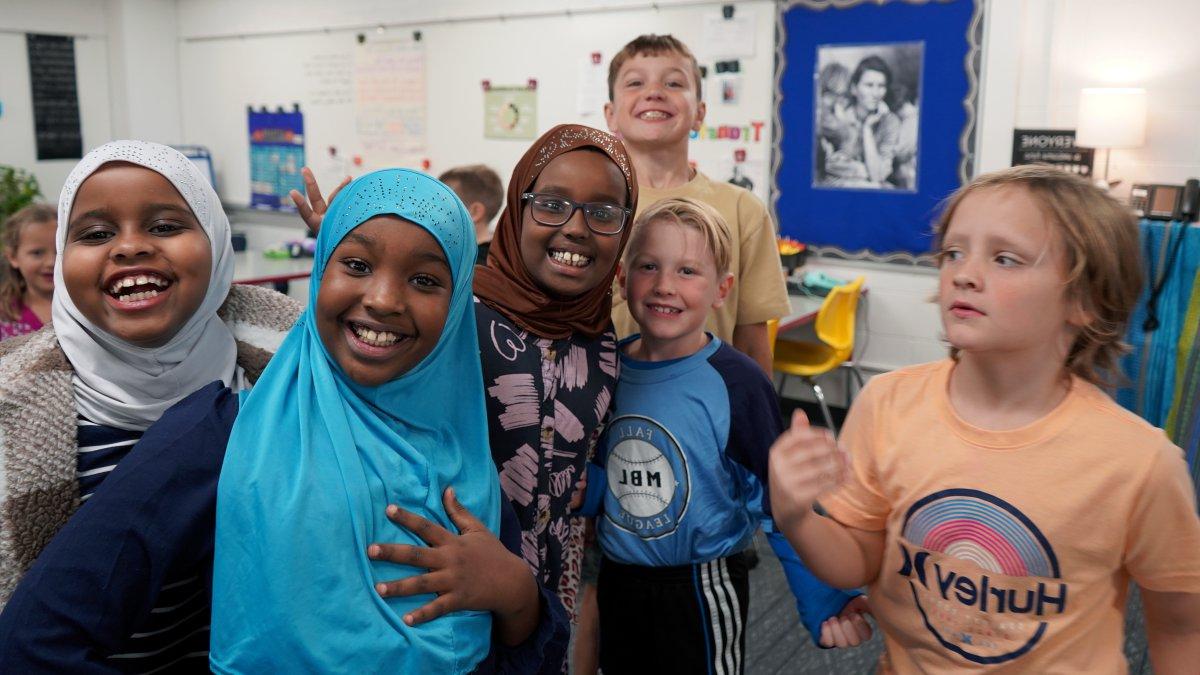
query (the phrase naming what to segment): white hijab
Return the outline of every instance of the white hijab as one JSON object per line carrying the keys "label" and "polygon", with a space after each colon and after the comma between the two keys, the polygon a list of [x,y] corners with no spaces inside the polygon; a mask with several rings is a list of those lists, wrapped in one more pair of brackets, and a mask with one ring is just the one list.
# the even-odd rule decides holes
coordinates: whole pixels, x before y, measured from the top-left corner
{"label": "white hijab", "polygon": [[[229,225],[216,193],[198,168],[180,152],[160,144],[141,141],[113,141],[91,151],[72,170],[61,193],[58,210],[57,253],[52,313],[53,327],[62,348],[74,368],[73,386],[77,411],[90,421],[119,428],[144,431],[175,403],[211,381],[220,380],[229,386],[236,373],[236,347],[233,335],[216,313],[228,295],[235,267]],[[156,348],[141,348],[110,335],[91,323],[78,309],[66,290],[63,274],[63,257],[73,201],[82,183],[100,167],[109,162],[127,162],[153,170],[168,179],[188,204],[210,242],[212,262],[210,282],[202,304],[168,343]]]}

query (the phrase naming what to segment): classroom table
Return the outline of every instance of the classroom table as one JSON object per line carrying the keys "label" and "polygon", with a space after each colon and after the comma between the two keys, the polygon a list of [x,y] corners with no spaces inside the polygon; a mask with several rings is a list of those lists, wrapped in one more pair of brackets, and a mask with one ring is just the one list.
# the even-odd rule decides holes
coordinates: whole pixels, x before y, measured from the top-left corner
{"label": "classroom table", "polygon": [[234,253],[235,265],[233,282],[239,284],[273,284],[276,289],[286,294],[289,280],[308,278],[311,274],[313,258],[265,258],[261,250],[248,250]]}
{"label": "classroom table", "polygon": [[789,314],[781,318],[778,327],[778,332],[783,333],[806,324],[814,322],[825,297],[797,293],[789,289],[789,301],[791,305],[791,310]]}

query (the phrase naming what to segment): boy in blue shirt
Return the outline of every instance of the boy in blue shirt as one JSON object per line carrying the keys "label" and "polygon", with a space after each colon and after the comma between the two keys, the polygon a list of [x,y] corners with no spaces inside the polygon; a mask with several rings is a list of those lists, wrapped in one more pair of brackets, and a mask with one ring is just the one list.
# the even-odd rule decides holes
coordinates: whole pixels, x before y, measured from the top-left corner
{"label": "boy in blue shirt", "polygon": [[588,490],[585,514],[604,510],[596,531],[604,555],[598,586],[600,617],[600,667],[606,672],[743,672],[749,592],[748,570],[743,553],[761,519],[782,562],[806,627],[822,646],[853,646],[870,637],[870,629],[861,615],[863,601],[819,582],[806,571],[786,541],[770,525],[766,495],[768,449],[784,428],[773,388],[755,361],[703,330],[709,312],[722,304],[734,282],[729,266],[730,234],[720,215],[710,206],[688,198],[665,199],[647,209],[636,225],[617,276],[621,291],[641,331],[620,343],[621,372],[612,417],[589,475],[589,485],[605,488]]}

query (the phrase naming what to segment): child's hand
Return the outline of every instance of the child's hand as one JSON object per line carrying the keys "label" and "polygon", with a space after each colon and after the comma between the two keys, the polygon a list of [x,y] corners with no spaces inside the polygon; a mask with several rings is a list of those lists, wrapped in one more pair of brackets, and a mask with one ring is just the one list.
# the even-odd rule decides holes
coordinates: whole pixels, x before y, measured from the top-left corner
{"label": "child's hand", "polygon": [[774,519],[782,523],[798,522],[812,513],[812,505],[820,496],[841,484],[848,470],[848,460],[846,454],[838,448],[833,436],[828,430],[811,427],[804,413],[797,409],[793,415],[791,427],[780,436],[770,449],[768,472],[771,503]]}
{"label": "child's hand", "polygon": [[822,622],[819,643],[822,647],[831,648],[843,648],[857,646],[864,643],[872,637],[872,630],[870,625],[864,617],[870,615],[870,610],[865,596],[857,596],[848,603],[838,615]]}
{"label": "child's hand", "polygon": [[351,182],[351,176],[346,176],[341,182],[330,194],[327,201],[322,197],[316,180],[311,170],[307,167],[302,167],[302,174],[306,195],[301,195],[296,189],[290,190],[289,195],[296,206],[301,216],[314,236],[318,233],[324,215],[328,208],[328,202],[331,202],[339,191]]}
{"label": "child's hand", "polygon": [[429,572],[400,580],[376,584],[376,591],[384,597],[435,593],[439,596],[426,605],[404,616],[403,620],[409,625],[418,625],[454,611],[465,609],[494,612],[500,620],[523,615],[517,622],[522,622],[532,613],[535,626],[539,596],[532,573],[524,561],[509,552],[489,530],[456,499],[453,488],[447,488],[442,498],[448,515],[461,533],[457,535],[422,517],[393,505],[388,505],[387,514],[391,520],[413,532],[427,543],[429,547],[398,544],[372,544],[366,553],[372,559],[426,568]]}
{"label": "child's hand", "polygon": [[569,502],[569,510],[573,512],[577,511],[582,507],[585,502],[587,486],[587,478],[588,472],[586,467],[581,475],[580,480],[576,482],[575,489]]}

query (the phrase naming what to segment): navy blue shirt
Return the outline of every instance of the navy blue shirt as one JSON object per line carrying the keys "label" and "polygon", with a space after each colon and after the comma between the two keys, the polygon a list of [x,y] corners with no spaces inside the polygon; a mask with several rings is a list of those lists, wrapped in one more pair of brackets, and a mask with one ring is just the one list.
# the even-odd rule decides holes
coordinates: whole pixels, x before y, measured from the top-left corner
{"label": "navy blue shirt", "polygon": [[[141,658],[113,659],[114,655],[128,654],[156,616],[154,610],[178,582],[193,579],[201,589],[201,622],[206,636],[209,623],[217,483],[229,436],[238,410],[238,397],[218,382],[205,387],[171,407],[114,466],[103,481],[44,550],[16,588],[0,617],[0,672],[41,672],[104,673],[154,669],[143,653]],[[541,620],[535,632],[522,644],[512,648],[495,647],[476,672],[561,672],[569,633],[567,617],[555,595],[541,587]],[[501,540],[509,550],[519,555],[520,530],[512,508],[502,508]],[[206,657],[186,661],[207,670],[207,640],[201,644]]]}

